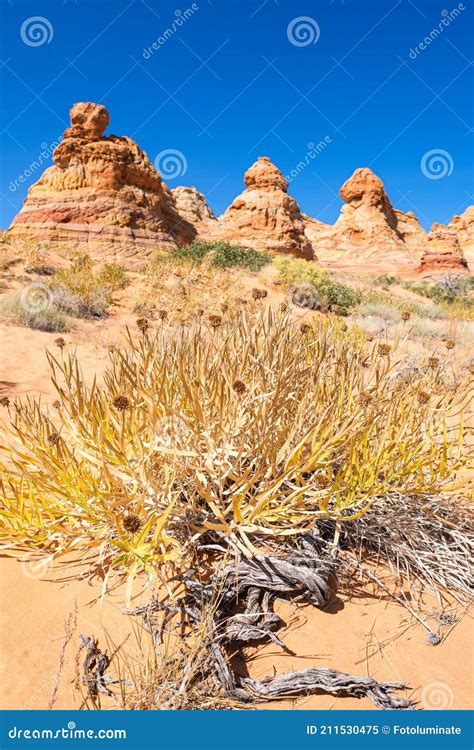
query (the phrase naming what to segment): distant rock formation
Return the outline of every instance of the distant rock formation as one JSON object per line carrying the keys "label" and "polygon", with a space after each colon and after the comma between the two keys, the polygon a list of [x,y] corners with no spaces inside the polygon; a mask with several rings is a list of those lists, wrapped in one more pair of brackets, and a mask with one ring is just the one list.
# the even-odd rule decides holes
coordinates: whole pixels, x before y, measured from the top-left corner
{"label": "distant rock formation", "polygon": [[412,212],[404,213],[394,208],[380,179],[368,168],[358,168],[339,190],[344,203],[335,225],[329,225],[302,213],[298,204],[288,193],[288,181],[268,157],[259,157],[244,175],[246,188],[219,218],[215,217],[204,196],[193,187],[168,188],[144,152],[129,137],[103,136],[110,120],[105,106],[88,102],[75,104],[70,112],[71,122],[53,156],[54,163],[30,189],[22,208],[13,221],[8,234],[47,243],[54,249],[62,245],[108,259],[123,259],[139,263],[158,250],[167,251],[190,242],[197,237],[209,240],[228,240],[247,247],[292,255],[309,260],[318,260],[325,266],[372,273],[415,274],[456,273],[474,269],[474,206],[469,206],[461,216],[455,216],[447,227],[435,223],[428,235]]}
{"label": "distant rock formation", "polygon": [[421,259],[419,271],[422,275],[429,276],[435,276],[439,274],[450,274],[469,273],[468,265],[463,253],[456,230],[450,226],[434,223],[428,235],[427,247]]}
{"label": "distant rock formation", "polygon": [[456,231],[460,247],[471,271],[474,271],[474,205],[470,205],[460,216],[454,216],[448,226]]}
{"label": "distant rock formation", "polygon": [[339,192],[341,197],[345,202],[338,219],[334,225],[327,225],[305,216],[305,228],[321,261],[336,267],[348,267],[359,266],[368,271],[392,270],[396,268],[408,267],[415,268],[419,263],[428,237],[413,213],[404,213],[394,209],[386,193],[382,181],[369,168],[360,168],[344,183]]}
{"label": "distant rock formation", "polygon": [[53,156],[55,166],[48,168],[37,183],[30,188],[23,207],[14,219],[10,232],[55,244],[67,243],[69,247],[88,251],[92,254],[107,257],[145,257],[158,249],[168,250],[193,239],[196,234],[195,228],[177,213],[171,193],[146,155],[131,138],[103,134],[109,122],[109,114],[104,106],[91,103],[77,103],[71,110],[71,127],[67,129]]}
{"label": "distant rock formation", "polygon": [[207,203],[205,196],[194,187],[187,187],[181,186],[171,190],[175,203],[176,211],[188,222],[201,230],[208,221],[214,222],[218,221]]}
{"label": "distant rock formation", "polygon": [[246,190],[234,200],[212,229],[213,236],[234,241],[244,246],[281,253],[287,253],[310,260],[315,258],[311,243],[305,233],[303,218],[298,204],[288,193],[288,181],[268,157],[261,157],[246,171],[244,178]]}

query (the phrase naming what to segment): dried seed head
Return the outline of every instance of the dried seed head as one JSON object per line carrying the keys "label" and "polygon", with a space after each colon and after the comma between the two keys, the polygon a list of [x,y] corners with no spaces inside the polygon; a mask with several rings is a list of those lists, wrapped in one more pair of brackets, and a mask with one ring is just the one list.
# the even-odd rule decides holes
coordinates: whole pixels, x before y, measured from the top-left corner
{"label": "dried seed head", "polygon": [[426,404],[430,401],[431,395],[428,393],[424,391],[420,391],[418,394],[418,400],[420,404]]}
{"label": "dried seed head", "polygon": [[468,369],[471,374],[474,375],[474,362],[472,362],[468,365]]}
{"label": "dried seed head", "polygon": [[359,396],[359,401],[363,406],[367,406],[371,404],[373,400],[373,399],[372,395],[367,392],[362,392]]}
{"label": "dried seed head", "polygon": [[281,312],[286,312],[288,309],[288,304],[285,302],[281,302],[280,304],[280,308],[279,308]]}
{"label": "dried seed head", "polygon": [[300,327],[302,334],[304,334],[304,335],[308,333],[312,330],[310,325],[307,323],[302,323]]}
{"label": "dried seed head", "polygon": [[3,396],[0,400],[0,404],[3,406],[8,407],[10,404],[10,400],[8,396]]}
{"label": "dried seed head", "polygon": [[385,343],[380,343],[378,347],[378,349],[380,356],[387,356],[389,355],[391,350],[391,346],[389,344]]}
{"label": "dried seed head", "polygon": [[401,318],[404,322],[409,320],[411,316],[411,313],[407,310],[403,310],[401,313]]}
{"label": "dried seed head", "polygon": [[164,320],[168,317],[168,313],[166,310],[162,309],[161,309],[159,310],[158,310],[157,314],[160,320]]}
{"label": "dried seed head", "polygon": [[366,337],[366,341],[368,342],[372,342],[374,340],[374,336],[371,334],[367,334]]}
{"label": "dried seed head", "polygon": [[140,331],[144,333],[149,329],[150,325],[149,320],[146,318],[139,318],[136,320],[136,324]]}
{"label": "dried seed head", "polygon": [[330,481],[328,477],[326,475],[322,474],[321,475],[317,475],[313,480],[315,485],[321,488],[324,488],[328,486]]}
{"label": "dried seed head", "polygon": [[198,317],[202,317],[204,314],[204,310],[201,308],[199,308],[196,310],[196,314]]}
{"label": "dried seed head", "polygon": [[223,313],[227,312],[229,307],[227,303],[221,303],[221,309]]}
{"label": "dried seed head", "polygon": [[242,298],[236,298],[235,300],[236,304],[240,304],[244,305],[248,304],[247,300]]}
{"label": "dried seed head", "polygon": [[141,521],[139,517],[133,514],[130,514],[124,517],[123,524],[124,528],[128,533],[132,534],[136,533],[140,529],[142,525]]}
{"label": "dried seed head", "polygon": [[129,400],[126,396],[120,395],[114,398],[112,402],[113,406],[119,411],[124,411],[130,407],[130,402]]}
{"label": "dried seed head", "polygon": [[330,307],[330,311],[337,315],[342,314],[343,310],[341,306],[337,304],[331,304]]}
{"label": "dried seed head", "polygon": [[269,292],[265,289],[253,288],[251,291],[252,296],[254,300],[257,300],[266,298]]}
{"label": "dried seed head", "polygon": [[112,353],[116,350],[116,346],[113,344],[111,344],[107,347],[109,352]]}
{"label": "dried seed head", "polygon": [[61,402],[59,400],[55,400],[52,405],[55,409],[60,409],[61,407]]}
{"label": "dried seed head", "polygon": [[428,366],[433,369],[437,368],[439,364],[439,358],[435,356],[431,356],[428,360]]}
{"label": "dried seed head", "polygon": [[55,339],[55,344],[62,350],[66,345],[65,339],[63,337],[59,337]]}
{"label": "dried seed head", "polygon": [[48,443],[49,443],[56,446],[59,444],[61,439],[59,434],[55,432],[54,432],[47,436]]}
{"label": "dried seed head", "polygon": [[209,315],[209,321],[212,327],[216,328],[220,326],[222,322],[222,320],[221,316],[212,314],[214,315]]}
{"label": "dried seed head", "polygon": [[343,332],[347,332],[348,328],[348,325],[346,323],[342,323],[340,327],[340,330]]}
{"label": "dried seed head", "polygon": [[452,350],[455,346],[456,345],[454,340],[450,339],[448,339],[445,343],[446,347],[448,350]]}
{"label": "dried seed head", "polygon": [[247,389],[246,385],[240,380],[235,380],[233,384],[233,388],[235,392],[239,394],[239,395],[244,393]]}

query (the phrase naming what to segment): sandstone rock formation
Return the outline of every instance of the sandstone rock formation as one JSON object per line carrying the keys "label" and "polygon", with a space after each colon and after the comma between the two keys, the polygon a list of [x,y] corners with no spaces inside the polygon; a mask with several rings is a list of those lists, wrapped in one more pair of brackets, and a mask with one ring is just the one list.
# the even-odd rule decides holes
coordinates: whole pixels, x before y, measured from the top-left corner
{"label": "sandstone rock formation", "polygon": [[435,276],[441,274],[445,274],[468,273],[468,265],[462,251],[456,230],[450,226],[434,223],[428,235],[427,247],[421,259],[419,271],[423,276]]}
{"label": "sandstone rock formation", "polygon": [[105,106],[91,103],[77,103],[71,110],[71,122],[53,156],[54,163],[30,189],[22,209],[15,218],[9,231],[9,236],[47,242],[53,250],[63,245],[109,259],[117,258],[139,263],[158,250],[169,250],[192,241],[197,236],[210,240],[227,240],[252,248],[290,254],[310,260],[318,259],[329,267],[372,273],[425,274],[465,272],[469,264],[474,270],[474,206],[470,206],[461,216],[455,216],[447,227],[436,223],[428,235],[420,225],[415,215],[394,209],[380,179],[368,168],[357,169],[339,190],[344,203],[335,225],[329,225],[301,213],[299,205],[288,193],[288,181],[268,157],[260,157],[244,175],[246,188],[217,220],[202,194],[192,187],[179,187],[170,191],[144,152],[130,138],[104,134],[110,120]]}
{"label": "sandstone rock formation", "polygon": [[180,216],[198,229],[204,230],[203,226],[208,222],[216,222],[217,220],[207,203],[205,196],[194,187],[187,187],[181,186],[171,190],[175,203],[176,209]]}
{"label": "sandstone rock formation", "polygon": [[359,267],[365,271],[379,272],[405,268],[416,268],[420,261],[427,239],[426,233],[419,224],[414,214],[401,212],[394,209],[385,191],[382,181],[369,168],[359,168],[343,185],[340,190],[341,197],[345,202],[337,222],[331,226],[305,216],[306,232],[312,242],[316,252],[321,261],[335,267]]}
{"label": "sandstone rock formation", "polygon": [[470,205],[460,216],[454,216],[448,226],[456,231],[460,247],[468,264],[470,271],[474,272],[474,205]]}
{"label": "sandstone rock formation", "polygon": [[71,109],[71,127],[67,129],[53,156],[55,166],[48,168],[37,183],[30,188],[23,207],[13,221],[10,234],[30,237],[54,244],[68,243],[68,247],[88,251],[92,254],[106,257],[141,258],[159,249],[170,249],[194,239],[196,230],[177,213],[171,192],[164,183],[144,152],[129,138],[103,134],[110,120],[105,106],[90,103],[78,103]]}
{"label": "sandstone rock formation", "polygon": [[246,172],[244,178],[246,190],[238,196],[219,219],[217,225],[211,228],[213,236],[237,242],[243,246],[289,254],[308,259],[314,259],[314,252],[312,246],[305,233],[303,218],[298,204],[288,193],[288,181],[268,157],[260,157]]}

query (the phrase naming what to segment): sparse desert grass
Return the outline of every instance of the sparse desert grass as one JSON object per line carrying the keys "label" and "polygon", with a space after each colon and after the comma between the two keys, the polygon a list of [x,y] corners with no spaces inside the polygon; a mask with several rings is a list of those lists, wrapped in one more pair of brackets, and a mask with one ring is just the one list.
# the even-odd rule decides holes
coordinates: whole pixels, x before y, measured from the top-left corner
{"label": "sparse desert grass", "polygon": [[245,268],[251,271],[260,271],[270,260],[270,256],[266,253],[242,247],[237,244],[223,241],[215,242],[209,242],[201,240],[196,240],[187,246],[172,251],[171,256],[172,260],[180,260],[189,261],[200,264],[204,261],[218,268],[225,268],[240,267]]}
{"label": "sparse desert grass", "polygon": [[22,294],[13,294],[3,298],[0,302],[0,314],[18,325],[36,330],[47,332],[64,332],[69,331],[71,327],[70,322],[66,315],[54,305],[49,304],[46,300],[44,308],[40,304],[39,309],[34,307],[30,307],[26,304]]}
{"label": "sparse desert grass", "polygon": [[474,308],[474,278],[471,276],[457,275],[446,275],[438,281],[432,281],[406,282],[405,287],[416,293],[426,297],[438,303],[443,303],[446,305],[456,305],[460,311],[462,309],[468,311]]}
{"label": "sparse desert grass", "polygon": [[213,532],[225,537],[247,556],[265,547],[270,539],[297,536],[326,518],[344,522],[356,518],[394,491],[429,497],[448,487],[465,462],[462,430],[450,421],[466,402],[469,385],[444,368],[441,354],[435,365],[428,359],[407,377],[395,378],[392,345],[376,342],[368,350],[364,334],[337,318],[320,316],[303,328],[285,315],[267,310],[250,314],[243,312],[229,321],[199,323],[176,334],[165,325],[130,337],[126,347],[112,350],[103,385],[85,382],[75,355],[48,356],[59,400],[50,414],[32,398],[6,405],[11,419],[8,440],[2,450],[2,549],[60,555],[75,549],[100,557],[105,567],[134,573],[140,569],[154,575],[171,563],[183,569],[191,565],[193,545]]}
{"label": "sparse desert grass", "polygon": [[[76,257],[68,267],[57,270],[45,265],[33,265],[26,271],[32,275],[31,283],[20,292],[4,297],[0,305],[1,314],[20,325],[43,331],[63,332],[69,330],[72,325],[70,318],[104,318],[112,301],[113,292],[124,287],[128,280],[125,273],[118,265],[97,263],[86,255],[81,255]],[[41,277],[41,281],[33,279],[37,276]]]}
{"label": "sparse desert grass", "polygon": [[163,316],[169,321],[180,324],[189,323],[201,317],[207,317],[213,314],[232,314],[243,305],[251,304],[252,298],[244,283],[250,281],[245,269],[233,268],[231,275],[226,269],[218,268],[209,264],[195,265],[169,256],[162,261],[150,263],[142,272],[146,279],[145,288],[141,288],[133,304],[133,309],[137,316],[159,321]]}

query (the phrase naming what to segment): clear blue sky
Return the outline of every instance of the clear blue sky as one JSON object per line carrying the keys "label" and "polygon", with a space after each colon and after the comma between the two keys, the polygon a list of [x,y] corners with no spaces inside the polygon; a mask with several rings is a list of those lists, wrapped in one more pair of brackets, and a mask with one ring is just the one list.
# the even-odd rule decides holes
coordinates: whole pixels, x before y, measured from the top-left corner
{"label": "clear blue sky", "polygon": [[[167,181],[169,186],[194,185],[205,194],[216,213],[221,213],[243,188],[243,173],[259,155],[268,155],[286,175],[305,157],[308,163],[291,182],[290,191],[304,211],[327,222],[336,221],[341,205],[337,190],[357,166],[370,166],[383,180],[394,205],[403,211],[414,210],[426,228],[434,221],[446,222],[473,201],[473,84],[472,47],[474,15],[473,0],[448,0],[219,0],[172,0],[0,0],[1,8],[0,226],[5,228],[21,205],[28,188],[40,175],[25,173],[44,147],[59,138],[68,123],[68,111],[75,101],[97,101],[106,105],[112,118],[108,133],[132,136],[153,160],[165,149],[179,150],[187,160],[187,173]],[[44,37],[32,36],[29,45],[22,40],[22,25],[33,16],[42,16]],[[326,137],[326,145],[316,158],[306,157],[309,143],[318,143]],[[442,150],[441,161],[427,161],[424,174],[420,164],[425,153]],[[307,31],[298,22],[290,23],[301,16],[309,17]],[[156,42],[161,45],[151,55],[143,52]],[[424,49],[415,49],[431,35]],[[28,24],[24,26],[23,37],[28,39]],[[458,7],[457,17],[446,16]]]}

